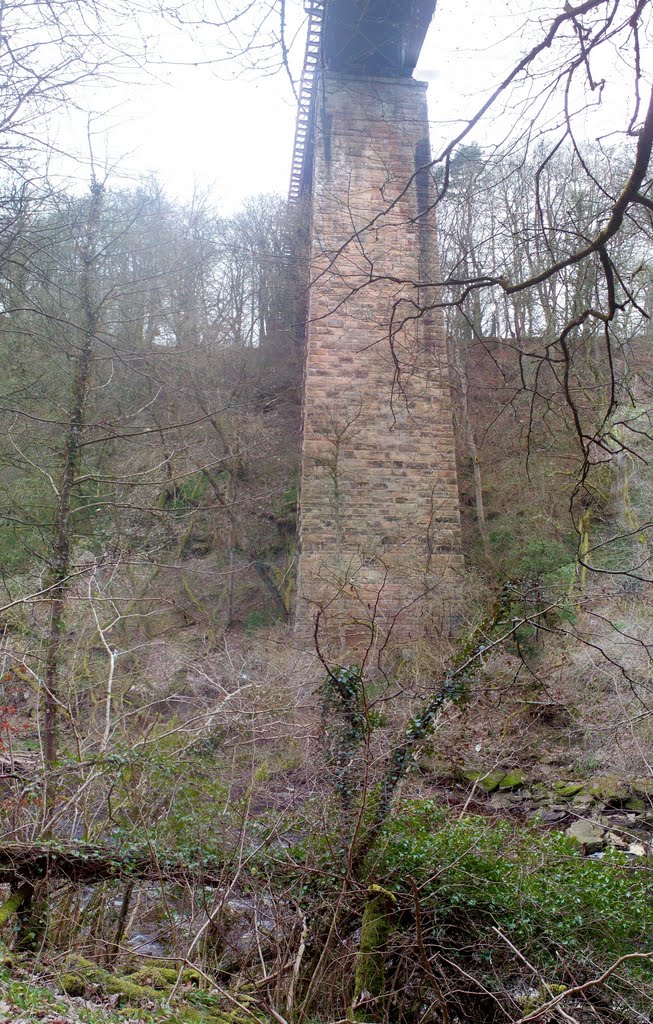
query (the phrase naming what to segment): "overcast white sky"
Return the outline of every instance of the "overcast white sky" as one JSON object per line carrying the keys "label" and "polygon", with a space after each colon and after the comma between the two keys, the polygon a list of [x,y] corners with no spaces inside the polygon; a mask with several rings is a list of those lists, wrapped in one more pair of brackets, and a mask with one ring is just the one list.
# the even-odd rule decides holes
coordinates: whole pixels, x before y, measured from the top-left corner
{"label": "overcast white sky", "polygon": [[[238,207],[247,196],[264,192],[287,193],[296,104],[286,74],[243,74],[231,60],[212,64],[221,47],[210,31],[196,31],[194,40],[185,29],[172,28],[161,20],[151,21],[151,34],[159,39],[153,45],[164,61],[150,68],[156,75],[123,87],[106,89],[90,101],[99,110],[110,111],[94,122],[96,155],[116,165],[115,181],[128,182],[141,175],[154,174],[172,195],[189,198],[194,187],[211,189],[217,206],[226,213]],[[415,76],[428,80],[433,143],[453,136],[462,118],[470,115],[534,38],[542,21],[561,9],[557,0],[440,0]],[[616,124],[623,124],[623,104],[628,93],[618,87],[625,70],[612,60],[601,72],[615,81],[615,99],[609,100],[591,131],[609,130],[612,115]],[[86,146],[83,116],[71,114],[56,130],[65,148],[83,154]],[[288,0],[288,38],[304,20],[301,0]],[[298,73],[303,53],[303,39],[298,35],[290,55],[294,71]],[[471,137],[485,143],[491,128],[477,129]],[[84,164],[66,168],[73,176],[86,176]]]}

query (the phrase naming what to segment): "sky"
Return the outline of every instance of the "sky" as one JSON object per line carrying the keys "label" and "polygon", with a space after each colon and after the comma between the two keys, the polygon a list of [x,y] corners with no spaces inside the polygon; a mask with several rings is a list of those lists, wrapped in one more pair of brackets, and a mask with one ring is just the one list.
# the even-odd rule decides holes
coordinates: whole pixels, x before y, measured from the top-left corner
{"label": "sky", "polygon": [[[109,166],[114,181],[126,184],[150,173],[158,178],[170,195],[187,200],[195,189],[211,191],[215,204],[225,213],[234,211],[252,194],[287,192],[296,106],[288,75],[283,71],[243,70],[225,51],[225,39],[204,26],[191,31],[150,14],[146,20],[152,58],[147,70],[129,83],[87,93],[54,129],[62,150],[74,154],[75,161],[61,162],[62,173],[83,180],[88,172],[85,110],[103,111],[92,120],[91,131],[95,162]],[[414,76],[428,82],[432,138],[435,148],[456,133],[464,119],[470,116],[541,29],[542,23],[561,7],[552,0],[544,5],[532,0],[440,0]],[[604,102],[599,125],[586,118],[586,132],[597,134],[623,124],[627,92],[618,85],[624,71],[610,61],[600,72],[613,80],[613,97]],[[298,77],[303,53],[302,27],[305,22],[301,0],[286,0],[291,73]],[[469,141],[501,140],[504,130],[498,111],[485,126],[475,130]]]}

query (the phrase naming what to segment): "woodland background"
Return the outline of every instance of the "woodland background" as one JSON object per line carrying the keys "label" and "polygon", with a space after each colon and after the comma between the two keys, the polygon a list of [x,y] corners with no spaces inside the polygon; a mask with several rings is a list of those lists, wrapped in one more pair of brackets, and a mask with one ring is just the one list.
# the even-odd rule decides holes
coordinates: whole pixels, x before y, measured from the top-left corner
{"label": "woodland background", "polygon": [[4,11],[0,213],[0,879],[3,885],[0,1019],[15,1021],[391,1021],[648,1021],[653,989],[650,514],[653,473],[649,160],[653,131],[644,70],[648,5],[589,2],[561,13],[542,30],[560,34],[555,66],[538,67],[539,49],[522,67],[548,98],[582,78],[592,95],[594,51],[612,45],[632,72],[635,105],[622,139],[584,145],[570,113],[542,128],[531,108],[512,137],[493,147],[474,143],[475,120],[434,161],[442,274],[440,305],[449,338],[466,564],[457,586],[455,625],[433,619],[425,636],[362,664],[331,664],[292,631],[306,252],[306,212],[270,195],[253,198],[237,215],[223,216],[208,193],[174,202],[154,179],[122,189],[91,152],[87,189],[56,186],[44,171],[36,140],[42,119],[70,99],[70,83],[114,72],[106,10],[81,3],[18,3]]}

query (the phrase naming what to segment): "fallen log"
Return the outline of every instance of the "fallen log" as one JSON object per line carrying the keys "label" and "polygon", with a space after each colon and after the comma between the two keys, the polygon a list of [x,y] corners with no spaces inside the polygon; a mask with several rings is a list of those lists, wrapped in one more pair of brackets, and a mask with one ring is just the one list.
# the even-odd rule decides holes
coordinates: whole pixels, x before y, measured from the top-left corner
{"label": "fallen log", "polygon": [[192,864],[187,864],[183,858],[157,854],[148,847],[123,854],[118,847],[114,849],[78,842],[66,844],[58,841],[40,843],[12,843],[0,847],[0,883],[16,885],[26,881],[32,882],[47,878],[64,880],[80,883],[93,883],[116,879],[131,879],[183,881],[191,880],[197,884],[216,886],[224,882],[223,861],[218,857],[206,857],[201,862],[194,858]]}

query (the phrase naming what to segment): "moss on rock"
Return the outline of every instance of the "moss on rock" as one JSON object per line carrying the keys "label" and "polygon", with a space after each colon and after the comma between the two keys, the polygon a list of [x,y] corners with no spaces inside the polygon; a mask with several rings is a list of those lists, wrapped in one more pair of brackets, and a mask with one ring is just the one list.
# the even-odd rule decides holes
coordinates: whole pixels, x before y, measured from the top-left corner
{"label": "moss on rock", "polygon": [[630,811],[638,813],[643,813],[647,810],[647,805],[646,801],[637,797],[629,797],[623,804],[624,808]]}
{"label": "moss on rock", "polygon": [[[128,979],[142,986],[148,986],[160,991],[165,991],[172,988],[176,983],[180,973],[176,968],[168,966],[160,966],[156,964],[149,964],[126,976]],[[190,985],[199,986],[201,979],[200,973],[191,969],[184,969],[181,976],[181,980],[184,985]]]}
{"label": "moss on rock", "polygon": [[526,784],[526,777],[524,773],[521,769],[516,768],[504,775],[498,786],[498,790],[508,790],[520,788]]}
{"label": "moss on rock", "polygon": [[530,785],[530,789],[532,796],[535,800],[542,801],[547,800],[550,794],[545,784],[541,781],[535,781]]}
{"label": "moss on rock", "polygon": [[81,997],[85,995],[87,990],[87,983],[79,974],[67,973],[60,979],[59,986],[64,993],[73,997]]}
{"label": "moss on rock", "polygon": [[464,768],[460,770],[460,775],[463,781],[474,784],[486,793],[491,793],[498,789],[500,784],[506,773],[501,770],[493,770],[487,772]]}
{"label": "moss on rock", "polygon": [[552,783],[552,789],[557,796],[570,799],[576,796],[584,790],[584,783],[561,780]]}
{"label": "moss on rock", "polygon": [[160,998],[160,994],[153,986],[140,984],[129,977],[123,977],[113,974],[91,961],[79,955],[71,954],[66,961],[67,973],[64,977],[80,979],[86,988],[90,985],[107,994],[117,996],[129,1002],[138,1004],[144,1001],[156,1001]]}
{"label": "moss on rock", "polygon": [[629,785],[621,779],[617,777],[606,776],[604,777],[592,779],[587,786],[589,794],[606,803],[620,804],[627,800],[631,794]]}

